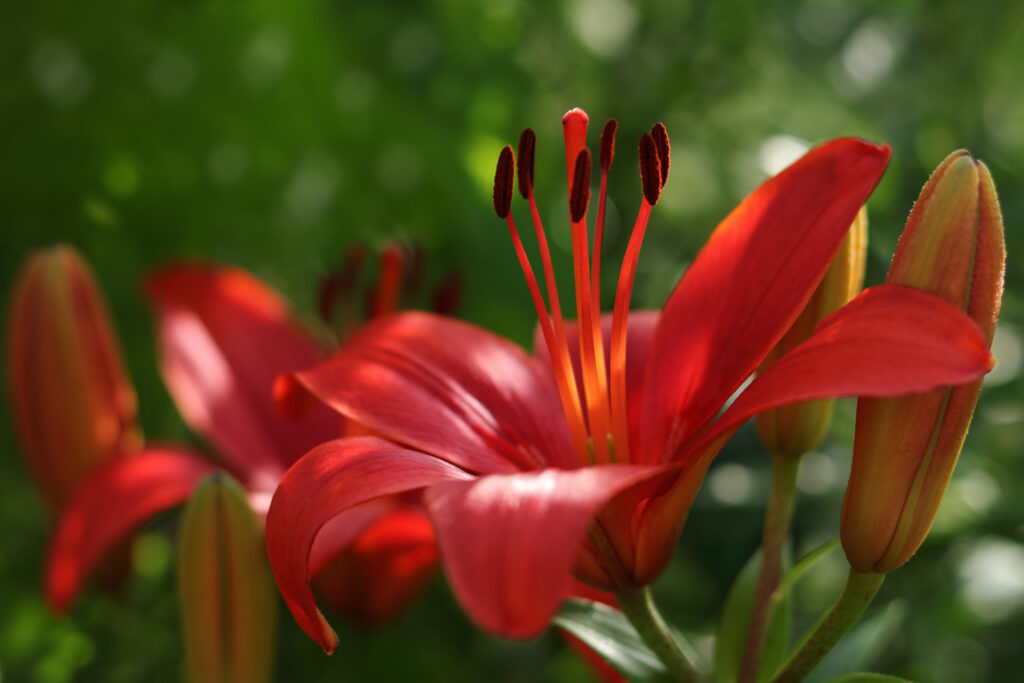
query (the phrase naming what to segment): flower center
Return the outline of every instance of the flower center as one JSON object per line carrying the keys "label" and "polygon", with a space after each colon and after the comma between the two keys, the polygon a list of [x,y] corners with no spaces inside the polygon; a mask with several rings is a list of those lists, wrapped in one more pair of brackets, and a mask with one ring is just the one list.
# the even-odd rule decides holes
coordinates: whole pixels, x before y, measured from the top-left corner
{"label": "flower center", "polygon": [[509,145],[500,154],[495,178],[494,201],[498,216],[506,221],[537,312],[540,327],[550,358],[580,465],[630,461],[626,387],[626,348],[628,312],[638,256],[652,206],[657,202],[668,175],[670,150],[666,128],[659,123],[641,137],[639,148],[643,198],[619,274],[607,362],[601,325],[599,274],[606,204],[607,176],[613,160],[617,123],[613,118],[606,123],[601,136],[600,153],[601,178],[592,259],[588,258],[587,212],[590,196],[592,158],[586,143],[588,117],[581,109],[573,109],[563,117],[569,196],[571,236],[579,339],[580,377],[578,382],[571,360],[549,247],[533,193],[536,135],[529,128],[519,137],[518,190],[529,203],[542,263],[549,312],[511,214],[515,157]]}

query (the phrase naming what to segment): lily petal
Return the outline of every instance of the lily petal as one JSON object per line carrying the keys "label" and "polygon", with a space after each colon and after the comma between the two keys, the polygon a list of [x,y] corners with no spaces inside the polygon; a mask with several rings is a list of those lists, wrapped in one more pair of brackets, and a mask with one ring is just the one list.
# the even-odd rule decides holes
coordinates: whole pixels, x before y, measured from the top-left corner
{"label": "lily petal", "polygon": [[[923,392],[944,386],[960,385],[974,380],[993,368],[993,361],[986,342],[976,324],[959,309],[936,296],[918,289],[896,285],[881,285],[867,290],[834,314],[824,319],[809,339],[786,355],[748,387],[719,419],[700,443],[707,445],[755,414],[782,405],[835,396],[862,396],[881,397]],[[698,445],[695,454],[704,450]]]}
{"label": "lily petal", "polygon": [[361,330],[329,360],[309,370],[286,376],[277,387],[285,410],[289,411],[312,395],[348,417],[389,438],[433,454],[476,473],[503,472],[542,467],[546,464],[569,465],[575,462],[562,407],[548,370],[517,346],[478,327],[444,317],[425,313],[406,313],[383,318]]}
{"label": "lily petal", "polygon": [[440,459],[371,437],[334,440],[319,446],[298,461],[283,477],[272,501],[266,524],[266,534],[269,557],[278,587],[298,624],[330,654],[336,647],[339,639],[319,610],[309,584],[310,555],[317,534],[328,522],[344,512],[374,499],[423,488],[444,481],[469,479],[472,475]]}
{"label": "lily petal", "polygon": [[723,220],[686,272],[665,305],[650,351],[645,387],[642,458],[647,462],[671,460],[684,440],[707,423],[789,328],[827,269],[855,215],[880,178],[890,156],[889,146],[879,146],[855,139],[840,139],[818,146],[778,175],[766,181]]}
{"label": "lily petal", "polygon": [[314,365],[323,356],[312,340],[292,318],[284,302],[271,289],[242,270],[204,265],[175,265],[159,271],[147,280],[147,293],[155,309],[158,324],[162,371],[166,384],[183,418],[194,430],[213,441],[249,488],[271,488],[289,464],[315,445],[340,436],[339,422],[326,411],[320,411],[299,422],[281,419],[275,408],[271,391],[277,374]]}
{"label": "lily petal", "polygon": [[520,638],[535,637],[547,626],[561,601],[570,595],[575,585],[570,571],[582,540],[597,511],[618,492],[660,473],[661,468],[612,465],[571,470],[550,469],[506,475],[490,475],[475,481],[436,484],[425,492],[425,501],[433,519],[445,567],[456,596],[470,616],[484,629],[504,636]]}
{"label": "lily petal", "polygon": [[[438,557],[433,525],[422,510],[406,508],[393,510],[376,518],[346,548],[328,559],[319,570],[311,572],[313,588],[319,599],[330,605],[333,610],[368,624],[382,623],[396,616],[425,588],[437,569]],[[321,541],[322,531],[314,543],[314,554]]]}
{"label": "lily petal", "polygon": [[58,523],[49,549],[46,576],[47,599],[54,610],[64,611],[77,593],[82,582],[108,549],[139,525],[157,513],[183,503],[202,479],[216,469],[214,465],[189,451],[169,448],[148,448],[133,455],[115,460],[94,473],[77,487]]}

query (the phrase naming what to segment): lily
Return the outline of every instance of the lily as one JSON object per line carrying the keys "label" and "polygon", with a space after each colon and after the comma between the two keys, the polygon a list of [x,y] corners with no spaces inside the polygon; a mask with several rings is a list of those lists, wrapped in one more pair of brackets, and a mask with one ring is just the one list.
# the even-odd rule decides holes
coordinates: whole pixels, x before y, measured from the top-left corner
{"label": "lily", "polygon": [[614,156],[615,123],[605,126],[600,151],[601,184],[591,262],[587,220],[592,158],[586,146],[587,115],[575,108],[563,117],[578,325],[563,320],[547,242],[533,195],[535,135],[526,130],[519,143],[518,187],[527,200],[539,243],[547,304],[510,214],[516,164],[511,146],[501,150],[494,187],[495,211],[507,224],[537,312],[545,351],[540,358],[481,328],[437,315],[408,313],[383,318],[361,330],[326,362],[278,380],[282,410],[299,413],[320,401],[384,437],[343,438],[317,446],[289,469],[276,490],[265,525],[269,555],[279,589],[298,624],[329,653],[338,641],[309,588],[310,557],[321,532],[335,517],[378,498],[421,489],[454,594],[474,621],[486,630],[509,637],[533,637],[543,630],[577,578],[596,588],[613,591],[632,620],[650,597],[644,589],[666,567],[707,466],[745,419],[776,406],[841,395],[888,396],[972,381],[992,368],[991,356],[975,324],[949,303],[917,289],[888,285],[869,289],[818,325],[816,332],[760,375],[723,411],[728,398],[747,380],[801,312],[889,160],[890,148],[847,138],[820,145],[753,192],[720,224],[658,313],[628,314],[633,277],[647,220],[669,176],[670,151],[667,133],[660,124],[642,137],[639,149],[643,198],[620,272],[613,314],[602,318],[597,293],[607,176]]}
{"label": "lily", "polygon": [[[153,515],[186,502],[204,478],[221,468],[242,483],[251,509],[262,522],[273,491],[288,465],[316,444],[357,428],[324,410],[298,422],[281,419],[275,409],[271,390],[277,374],[313,364],[325,353],[273,290],[242,270],[209,265],[181,264],[160,269],[147,280],[146,293],[156,313],[162,376],[184,421],[218,449],[214,460],[185,447],[152,445],[99,469],[76,487],[60,520],[50,548],[46,581],[47,597],[52,607],[62,612],[74,598],[88,574],[109,548]],[[315,570],[327,600],[346,614],[374,622],[389,618],[406,605],[433,574],[437,563],[432,529],[414,500],[380,500],[338,520],[318,544]],[[320,570],[342,565],[368,579],[353,586]],[[395,290],[401,270],[390,271],[387,290]]]}

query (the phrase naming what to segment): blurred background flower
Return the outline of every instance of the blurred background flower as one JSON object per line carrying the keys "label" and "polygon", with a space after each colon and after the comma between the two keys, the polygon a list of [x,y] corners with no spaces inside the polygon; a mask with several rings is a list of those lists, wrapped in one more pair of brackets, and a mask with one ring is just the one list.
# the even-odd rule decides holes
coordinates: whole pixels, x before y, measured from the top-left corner
{"label": "blurred background flower", "polygon": [[[412,4],[328,1],[231,3],[110,0],[99,13],[93,7],[43,2],[9,5],[0,24],[1,280],[8,301],[20,261],[30,248],[64,240],[85,253],[106,293],[138,395],[142,431],[185,443],[190,437],[159,380],[152,325],[138,286],[145,271],[172,258],[195,257],[243,266],[285,293],[312,321],[317,281],[342,263],[349,245],[404,238],[425,247],[434,277],[457,269],[465,285],[459,315],[527,344],[535,319],[502,228],[494,222],[490,196],[496,152],[527,123],[550,122],[539,137],[558,139],[557,117],[574,105],[624,121],[623,141],[660,119],[673,131],[673,173],[649,226],[633,298],[637,307],[656,307],[723,214],[768,174],[778,171],[812,143],[845,134],[891,143],[894,160],[868,206],[871,217],[866,285],[881,283],[906,215],[928,174],[951,150],[962,147],[987,163],[999,188],[1010,253],[1002,318],[992,349],[1000,364],[988,378],[965,449],[930,536],[914,558],[888,580],[876,603],[906,599],[875,669],[923,681],[1012,680],[1023,665],[1018,636],[1024,629],[1024,502],[1012,492],[1024,484],[1024,384],[1020,380],[1022,312],[1020,297],[1024,167],[1024,5],[1000,0],[917,2],[703,1],[499,0],[474,6],[434,0]],[[70,620],[55,620],[44,609],[38,578],[48,527],[46,511],[18,457],[10,419],[0,423],[0,675],[11,681],[178,681],[180,641],[171,547],[176,514],[150,523],[135,543],[133,576],[120,599],[90,594]],[[339,635],[351,642],[344,659],[323,657],[285,614],[280,624],[280,680],[409,680],[588,680],[589,674],[553,635],[533,643],[508,643],[474,632],[439,581],[426,599],[388,630],[369,633],[351,626]],[[747,426],[712,468],[671,567],[655,589],[670,618],[705,647],[726,589],[759,540],[769,459]],[[794,533],[797,554],[836,534],[852,439],[853,402],[840,401],[829,437],[803,461]],[[537,160],[538,185],[559,273],[570,267],[559,148],[548,145]],[[631,205],[638,177],[623,166],[611,176],[605,262],[616,263],[624,250]],[[798,629],[832,601],[845,575],[838,553],[832,574],[824,570],[802,583],[797,596]]]}

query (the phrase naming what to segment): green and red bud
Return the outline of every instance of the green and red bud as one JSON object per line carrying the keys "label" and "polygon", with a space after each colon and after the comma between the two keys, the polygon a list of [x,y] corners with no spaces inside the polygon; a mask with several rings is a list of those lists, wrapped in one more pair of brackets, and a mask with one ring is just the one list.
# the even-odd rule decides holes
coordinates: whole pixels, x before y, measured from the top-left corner
{"label": "green and red bud", "polygon": [[[821,320],[838,310],[860,292],[864,277],[867,243],[867,212],[863,206],[858,213],[824,277],[799,316],[784,336],[766,357],[758,370],[762,373],[780,358],[809,338]],[[790,458],[798,458],[814,449],[823,437],[830,421],[833,403],[831,398],[780,407],[757,415],[755,419],[756,429],[762,443],[772,454]]]}
{"label": "green and red bud", "polygon": [[278,601],[265,549],[262,524],[252,511],[243,488],[228,475],[217,473],[204,480],[196,489],[184,513],[179,537],[178,582],[185,649],[185,678],[190,683],[258,683],[270,680],[273,672]]}
{"label": "green and red bud", "polygon": [[43,498],[55,515],[62,510],[74,488],[95,468],[114,457],[141,447],[142,437],[136,423],[137,406],[135,391],[125,370],[120,349],[102,295],[86,262],[69,246],[60,246],[35,252],[27,258],[15,286],[8,329],[8,367],[11,401],[24,456]]}
{"label": "green and red bud", "polygon": [[[981,388],[981,378],[970,384],[892,399],[861,398],[858,404],[853,464],[842,513],[841,539],[852,568],[860,572],[890,572],[910,558],[926,537],[959,455]],[[962,308],[978,326],[985,340],[991,345],[1000,307],[1005,259],[1005,244],[1000,210],[992,178],[986,166],[960,150],[942,162],[925,185],[909,217],[887,277],[887,282],[924,289]]]}

